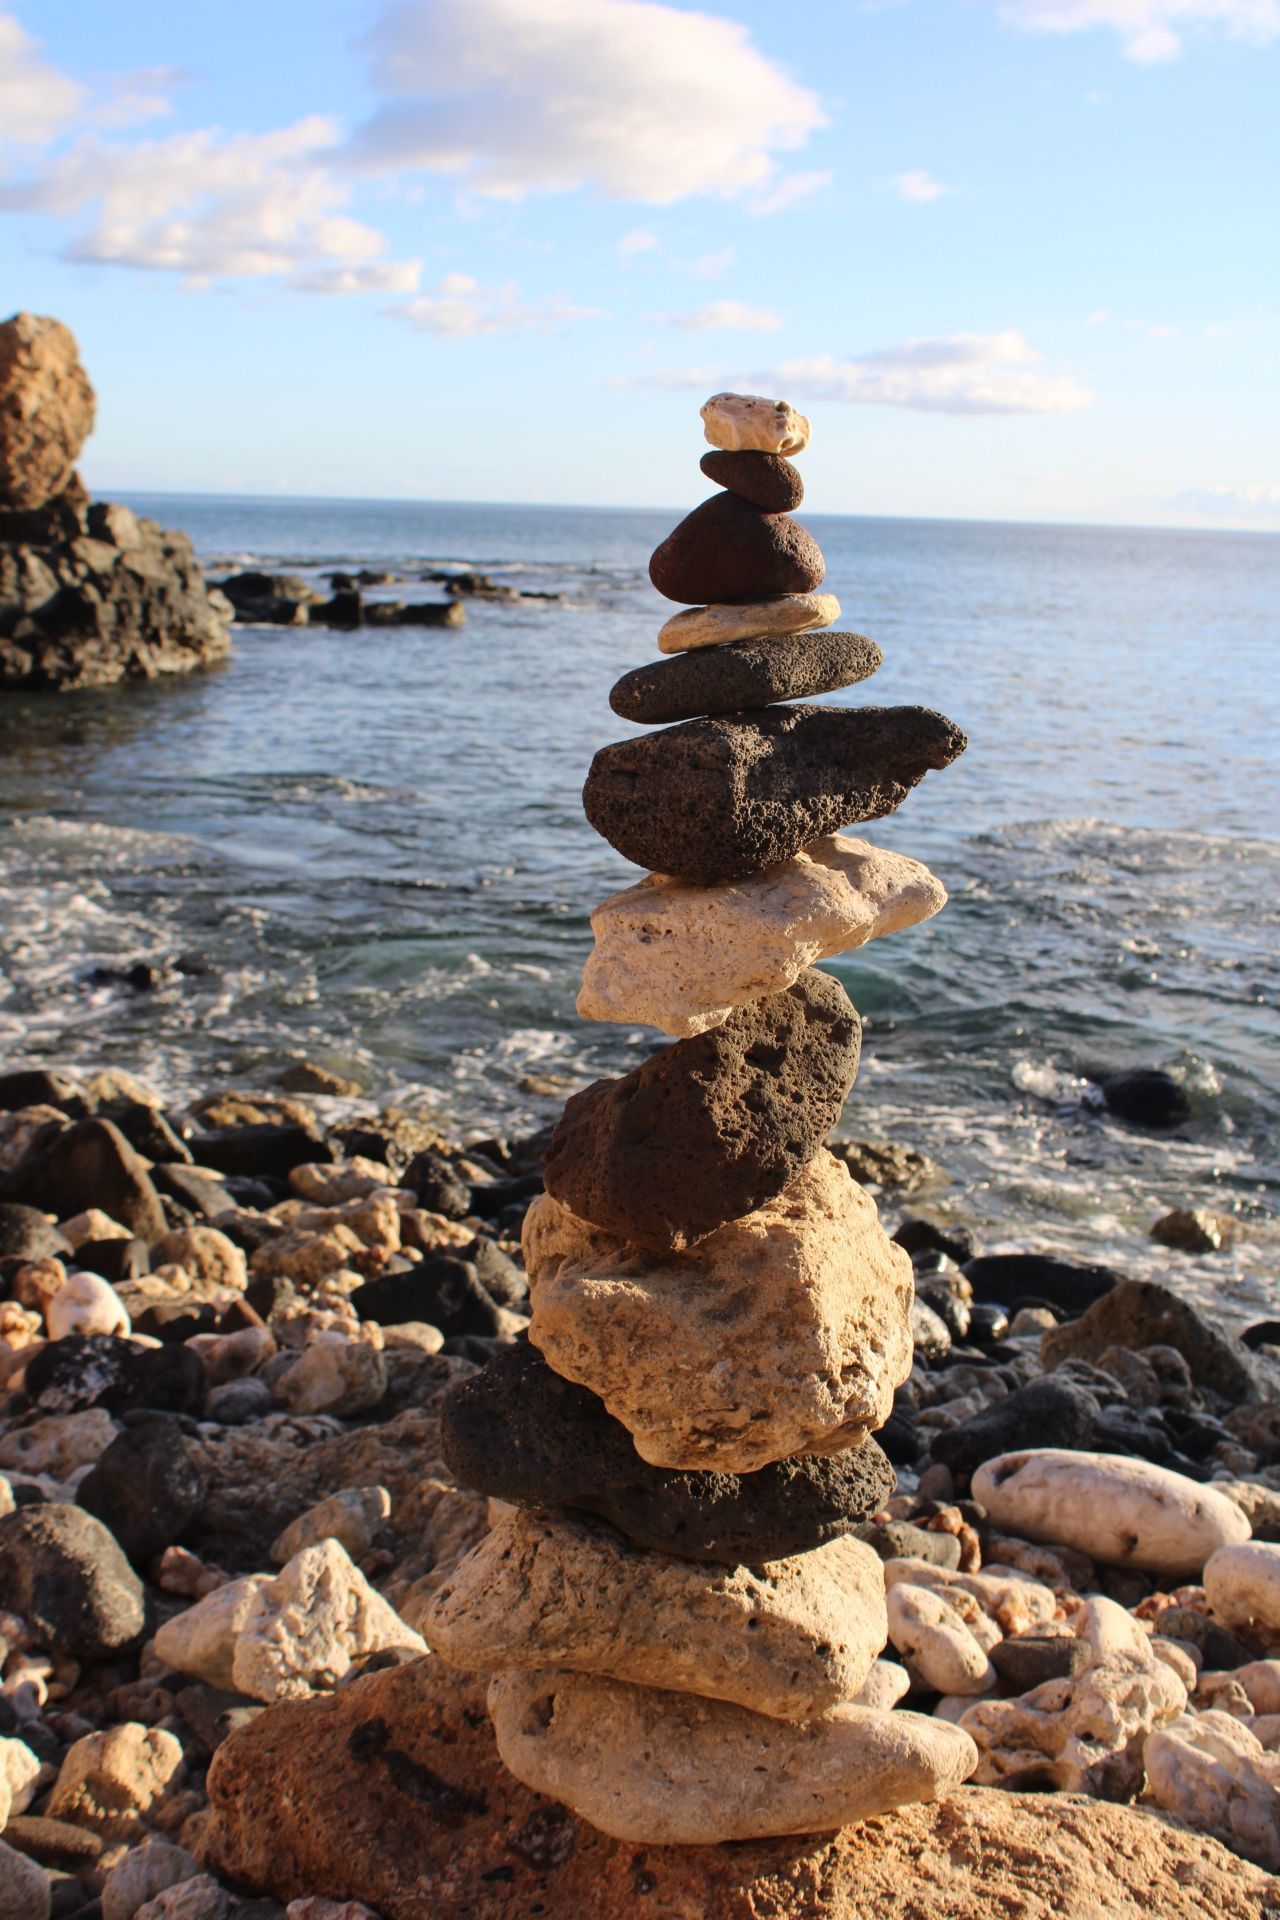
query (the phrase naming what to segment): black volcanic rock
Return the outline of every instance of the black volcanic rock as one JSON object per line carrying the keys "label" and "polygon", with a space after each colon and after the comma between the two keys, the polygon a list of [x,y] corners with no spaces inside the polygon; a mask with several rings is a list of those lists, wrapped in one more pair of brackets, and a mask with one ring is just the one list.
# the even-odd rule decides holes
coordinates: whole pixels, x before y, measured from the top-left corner
{"label": "black volcanic rock", "polygon": [[651,582],[667,599],[694,604],[746,601],[814,590],[825,577],[825,560],[811,534],[785,514],[763,513],[734,494],[722,492],[711,497],[683,519],[652,555],[649,570]]}
{"label": "black volcanic rock", "polygon": [[928,770],[946,767],[968,744],[958,727],[941,715],[920,707],[851,708],[795,705],[692,721],[602,748],[593,759],[582,797],[588,820],[624,857],[645,868],[701,883],[740,878],[786,860],[811,841],[849,825],[893,813]]}
{"label": "black volcanic rock", "polygon": [[1192,1109],[1184,1088],[1166,1072],[1156,1069],[1140,1069],[1104,1075],[1098,1082],[1108,1109],[1118,1117],[1131,1123],[1155,1130],[1169,1129],[1189,1119]]}
{"label": "black volcanic rock", "polygon": [[870,677],[884,661],[877,643],[859,634],[820,629],[795,634],[744,640],[726,645],[700,648],[635,669],[617,682],[609,694],[612,709],[624,718],[641,723],[663,725],[695,717],[736,712],[833,691]]}
{"label": "black volcanic rock", "polygon": [[599,1081],[570,1098],[553,1134],[545,1165],[546,1190],[579,1218],[647,1248],[682,1249],[774,1198],[802,1171],[834,1124],[857,1072],[861,1031],[859,1017],[836,979],[810,968],[788,989],[739,1007],[717,1028],[662,1048],[621,1079]]}
{"label": "black volcanic rock", "polygon": [[696,1561],[752,1566],[807,1551],[849,1532],[888,1500],[895,1483],[892,1469],[874,1441],[831,1456],[795,1456],[747,1475],[665,1470],[647,1464],[637,1453],[626,1429],[593,1394],[557,1375],[525,1339],[498,1353],[481,1372],[453,1386],[441,1402],[442,1449],[454,1477],[476,1491],[524,1506],[572,1508],[606,1519],[643,1547]]}
{"label": "black volcanic rock", "polygon": [[20,1508],[0,1519],[0,1607],[25,1619],[40,1642],[76,1656],[99,1659],[124,1648],[142,1632],[145,1619],[143,1587],[109,1530],[91,1514],[71,1504],[48,1503]]}
{"label": "black volcanic rock", "polygon": [[946,1465],[958,1478],[968,1478],[982,1463],[999,1455],[1029,1447],[1047,1447],[1077,1451],[1091,1449],[1098,1406],[1082,1388],[1050,1378],[1039,1378],[988,1405],[983,1411],[964,1424],[934,1433],[930,1446],[932,1460]]}
{"label": "black volcanic rock", "polygon": [[784,456],[760,451],[731,451],[716,449],[703,454],[700,463],[701,472],[709,479],[765,513],[790,513],[801,505],[804,492],[801,474]]}
{"label": "black volcanic rock", "polygon": [[79,1505],[104,1523],[129,1559],[139,1567],[179,1541],[203,1502],[207,1483],[194,1453],[188,1448],[176,1418],[164,1417],[125,1430],[112,1442],[78,1486],[76,1497]]}
{"label": "black volcanic rock", "polygon": [[1045,1255],[1014,1253],[978,1256],[966,1263],[963,1271],[972,1288],[975,1301],[995,1303],[1007,1307],[1023,1300],[1035,1300],[1067,1314],[1079,1314],[1117,1285],[1122,1277],[1113,1269],[1097,1265],[1080,1265]]}

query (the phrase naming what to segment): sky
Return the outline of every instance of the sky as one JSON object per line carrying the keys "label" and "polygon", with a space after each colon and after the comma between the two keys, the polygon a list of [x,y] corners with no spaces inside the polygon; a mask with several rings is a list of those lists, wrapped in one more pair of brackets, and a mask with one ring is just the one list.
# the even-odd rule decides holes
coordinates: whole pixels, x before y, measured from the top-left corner
{"label": "sky", "polygon": [[99,396],[98,427],[81,464],[93,489],[668,505],[700,497],[701,401],[726,387],[786,399],[814,420],[803,470],[811,509],[872,514],[1280,530],[1280,0],[712,0],[707,6],[629,0],[221,0],[215,9],[144,0],[0,0],[0,310],[55,314],[73,327]]}

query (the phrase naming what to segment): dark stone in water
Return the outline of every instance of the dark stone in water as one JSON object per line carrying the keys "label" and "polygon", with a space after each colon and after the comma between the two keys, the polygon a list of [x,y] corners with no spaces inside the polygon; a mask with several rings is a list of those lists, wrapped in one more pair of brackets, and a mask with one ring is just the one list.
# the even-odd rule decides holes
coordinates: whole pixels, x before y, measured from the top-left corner
{"label": "dark stone in water", "polygon": [[1041,1353],[1047,1368],[1071,1357],[1094,1361],[1111,1345],[1135,1349],[1168,1345],[1183,1354],[1196,1386],[1220,1394],[1234,1402],[1261,1400],[1264,1392],[1256,1365],[1242,1342],[1216,1326],[1172,1290],[1152,1281],[1125,1280],[1090,1305],[1082,1317],[1044,1332]]}
{"label": "dark stone in water", "polygon": [[775,1198],[807,1165],[839,1115],[858,1068],[860,1018],[836,979],[810,968],[792,987],[737,1008],[720,1027],[662,1048],[621,1079],[596,1082],[569,1100],[551,1141],[545,1168],[546,1190],[580,1219],[653,1250],[684,1248]]}
{"label": "dark stone in water", "polygon": [[701,648],[632,670],[616,683],[609,696],[612,709],[622,717],[639,723],[662,725],[700,716],[733,713],[832,691],[869,678],[883,662],[882,651],[873,641],[859,634],[820,629],[789,635],[772,636]]}
{"label": "dark stone in water", "polygon": [[943,1283],[925,1283],[916,1285],[916,1301],[931,1310],[943,1323],[952,1341],[964,1343],[970,1336],[970,1306]]}
{"label": "dark stone in water", "polygon": [[643,867],[703,883],[744,877],[787,859],[811,841],[850,824],[891,814],[928,770],[945,768],[966,746],[965,736],[945,717],[919,707],[857,709],[787,705],[735,715],[699,719],[602,748],[594,756],[582,799],[589,821],[624,857]]}
{"label": "dark stone in water", "polygon": [[815,590],[825,577],[825,562],[816,541],[801,525],[784,514],[765,514],[732,493],[718,493],[692,511],[653,552],[648,571],[654,587],[668,599],[693,604],[742,602]]}
{"label": "dark stone in water", "polygon": [[957,1479],[967,1479],[983,1462],[1007,1452],[1038,1446],[1085,1451],[1092,1445],[1096,1404],[1086,1392],[1050,1378],[1036,1380],[993,1403],[965,1424],[935,1433],[930,1444],[932,1461],[946,1465]]}
{"label": "dark stone in water", "polygon": [[1115,1287],[1123,1276],[1105,1266],[1079,1265],[1042,1255],[1007,1254],[979,1256],[967,1262],[963,1270],[972,1287],[975,1300],[1002,1304],[1030,1299],[1045,1303],[1057,1311],[1077,1315]]}
{"label": "dark stone in water", "polygon": [[924,1218],[908,1216],[904,1218],[892,1236],[893,1240],[913,1257],[919,1253],[930,1251],[942,1253],[960,1265],[973,1258],[975,1250],[972,1234],[966,1228],[959,1226],[940,1226]]}
{"label": "dark stone in water", "polygon": [[188,1449],[177,1420],[163,1418],[127,1429],[109,1446],[77,1489],[77,1503],[104,1523],[134,1565],[142,1565],[180,1541],[204,1500],[206,1480],[193,1454]]}
{"label": "dark stone in water", "polygon": [[1118,1117],[1137,1125],[1156,1130],[1172,1128],[1191,1117],[1191,1105],[1184,1088],[1166,1072],[1153,1068],[1103,1075],[1097,1082],[1109,1110]]}
{"label": "dark stone in water", "polygon": [[975,1302],[969,1306],[969,1338],[981,1346],[994,1344],[1003,1340],[1008,1331],[1009,1323],[1009,1314],[1004,1306],[995,1302]]}
{"label": "dark stone in water", "polygon": [[79,1087],[65,1075],[40,1069],[26,1069],[0,1074],[0,1111],[14,1111],[31,1106],[51,1106],[75,1118],[87,1117],[90,1111],[90,1103]]}
{"label": "dark stone in water", "polygon": [[1280,1346],[1280,1320],[1265,1320],[1253,1324],[1242,1332],[1240,1337],[1243,1344],[1251,1350],[1256,1350],[1264,1346]]}
{"label": "dark stone in water", "polygon": [[103,1658],[129,1645],[144,1629],[145,1611],[142,1585],[110,1532],[97,1518],[77,1506],[58,1502],[18,1510],[0,1519],[0,1606],[28,1620],[48,1645],[83,1658]]}
{"label": "dark stone in water", "polygon": [[164,1212],[143,1160],[113,1123],[94,1118],[78,1122],[37,1144],[0,1183],[0,1200],[20,1202],[64,1219],[87,1209],[98,1208],[150,1244],[167,1231]]}
{"label": "dark stone in water", "polygon": [[802,504],[804,489],[800,473],[784,456],[755,450],[734,451],[715,449],[703,454],[699,467],[706,477],[763,512],[771,514],[792,512]]}
{"label": "dark stone in water", "polygon": [[588,1390],[562,1379],[523,1338],[495,1356],[482,1372],[452,1387],[441,1403],[442,1450],[450,1470],[461,1483],[488,1495],[526,1506],[570,1508],[598,1515],[648,1549],[702,1562],[754,1566],[808,1550],[851,1531],[890,1497],[894,1484],[892,1469],[874,1441],[832,1456],[797,1456],[744,1476],[711,1472],[680,1472],[653,1467],[640,1458],[625,1427]]}

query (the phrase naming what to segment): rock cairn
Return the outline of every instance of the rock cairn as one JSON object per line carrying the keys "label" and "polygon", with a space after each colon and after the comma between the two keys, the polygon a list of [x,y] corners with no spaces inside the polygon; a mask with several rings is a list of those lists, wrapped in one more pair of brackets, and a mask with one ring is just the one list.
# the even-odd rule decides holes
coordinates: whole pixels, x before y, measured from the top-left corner
{"label": "rock cairn", "polygon": [[839,1116],[859,1065],[860,1019],[841,986],[811,963],[931,915],[946,895],[921,864],[838,834],[841,826],[891,813],[928,770],[944,768],[966,745],[953,723],[928,710],[793,704],[867,678],[883,657],[869,638],[830,630],[840,611],[814,538],[790,516],[804,489],[789,456],[807,446],[810,423],[784,403],[725,393],[706,403],[704,474],[722,486],[656,549],[649,572],[661,594],[688,604],[657,636],[665,660],[624,675],[610,696],[616,713],[661,729],[599,750],[583,790],[586,816],[622,855],[652,871],[598,908],[579,1010],[587,1017],[653,1025],[676,1039],[629,1073],[574,1095],[556,1128],[522,1237],[532,1312],[529,1334],[445,1398],[445,1456],[460,1481],[510,1505],[438,1593],[423,1628],[430,1646],[458,1667],[493,1672],[488,1701],[503,1762],[523,1784],[563,1802],[612,1837],[646,1844],[714,1842],[819,1831],[951,1789],[977,1764],[973,1740],[949,1722],[896,1711],[868,1679],[889,1632],[878,1556],[852,1533],[892,1492],[893,1472],[874,1439],[912,1365],[912,1261],[881,1229],[874,1204],[823,1142]]}
{"label": "rock cairn", "polygon": [[119,503],[92,502],[74,466],[94,423],[95,397],[70,330],[58,320],[20,313],[0,325],[0,690],[41,688],[70,689],[189,671],[227,654],[230,603],[207,592],[187,535],[165,530]]}

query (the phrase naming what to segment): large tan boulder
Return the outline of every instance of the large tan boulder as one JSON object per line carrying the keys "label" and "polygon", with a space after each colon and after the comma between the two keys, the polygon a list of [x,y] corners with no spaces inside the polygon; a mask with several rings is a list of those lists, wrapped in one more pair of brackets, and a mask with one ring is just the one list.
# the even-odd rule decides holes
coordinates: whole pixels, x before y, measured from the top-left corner
{"label": "large tan boulder", "polygon": [[858,1693],[887,1637],[881,1561],[865,1544],[847,1537],[758,1569],[710,1566],[645,1551],[603,1523],[518,1511],[500,1521],[440,1588],[430,1608],[416,1621],[432,1649],[458,1668],[481,1671],[558,1667],[728,1701],[778,1719],[799,1720],[819,1716]]}
{"label": "large tan boulder", "polygon": [[720,1026],[736,1006],[788,988],[810,964],[923,921],[946,904],[945,888],[920,861],[851,837],[831,835],[814,842],[786,862],[745,879],[703,886],[656,873],[601,903],[590,916],[596,945],[587,962],[576,1008],[583,1018],[652,1026],[684,1038]]}
{"label": "large tan boulder", "polygon": [[874,1203],[830,1152],[823,1150],[774,1202],[720,1228],[684,1253],[653,1254],[586,1224],[546,1194],[535,1201],[526,1217],[523,1240],[532,1309],[529,1337],[556,1372],[594,1392],[631,1433],[642,1459],[666,1468],[750,1472],[794,1453],[837,1450],[857,1444],[889,1418],[894,1390],[910,1372],[913,1351],[909,1319],[913,1285],[910,1258],[881,1229]]}
{"label": "large tan boulder", "polygon": [[80,360],[72,331],[56,319],[20,312],[0,325],[0,506],[26,511],[38,508],[66,489],[81,448],[94,427],[95,395]]}

